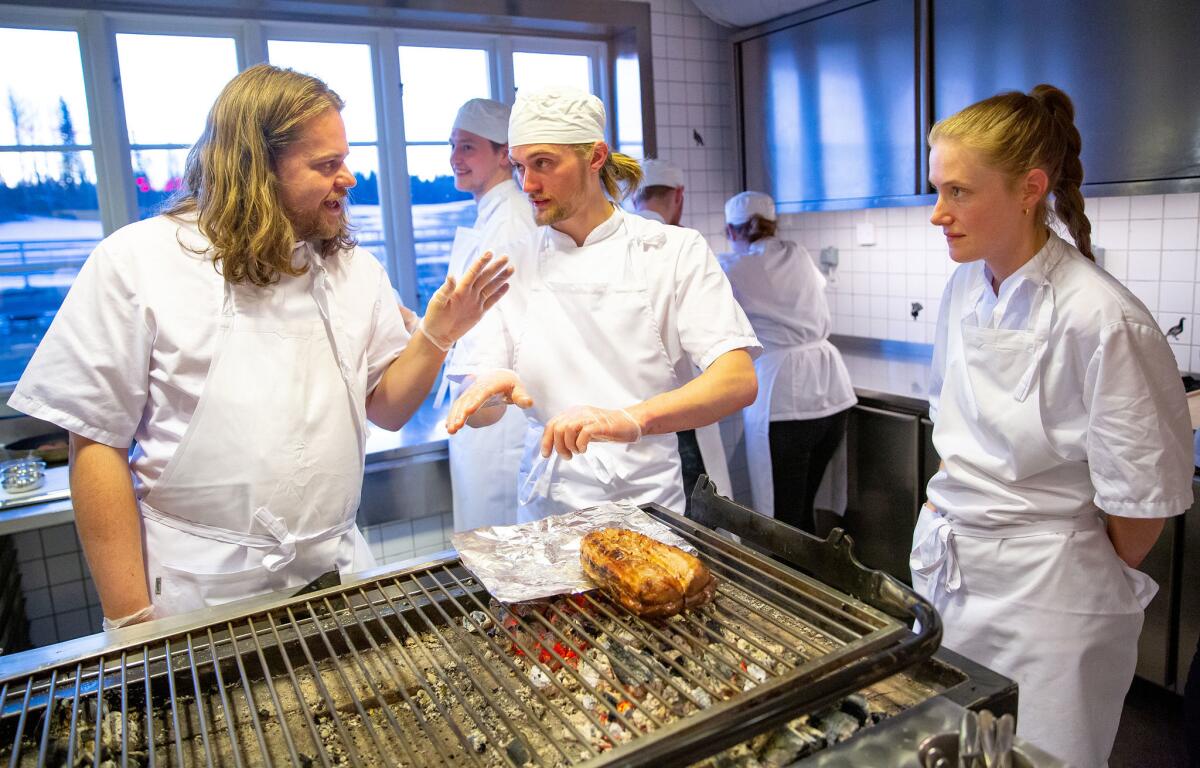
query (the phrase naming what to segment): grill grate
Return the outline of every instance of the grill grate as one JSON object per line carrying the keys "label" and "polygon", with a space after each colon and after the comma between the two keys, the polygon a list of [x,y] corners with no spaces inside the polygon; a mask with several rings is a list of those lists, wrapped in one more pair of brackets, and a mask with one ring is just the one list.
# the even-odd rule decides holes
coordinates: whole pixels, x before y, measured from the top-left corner
{"label": "grill grate", "polygon": [[896,650],[913,638],[902,623],[844,594],[718,537],[703,527],[651,507],[650,511],[695,545],[720,582],[713,603],[657,624],[640,620],[596,592],[510,607],[498,605],[456,559],[445,559],[386,576],[281,601],[273,607],[131,646],[118,647],[0,682],[0,759],[10,767],[38,764],[188,766],[299,765],[468,765],[479,766],[645,764],[672,757],[698,758],[896,671],[912,660]]}

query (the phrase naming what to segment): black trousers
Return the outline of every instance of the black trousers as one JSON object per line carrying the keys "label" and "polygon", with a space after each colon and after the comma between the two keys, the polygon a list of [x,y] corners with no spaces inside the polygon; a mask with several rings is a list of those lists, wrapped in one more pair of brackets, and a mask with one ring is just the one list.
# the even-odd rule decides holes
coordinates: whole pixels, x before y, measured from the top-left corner
{"label": "black trousers", "polygon": [[774,493],[774,516],[777,520],[815,534],[814,499],[827,465],[845,434],[849,409],[823,418],[808,420],[770,422],[769,437]]}
{"label": "black trousers", "polygon": [[1185,687],[1184,698],[1184,727],[1190,768],[1200,768],[1200,642],[1191,663]]}

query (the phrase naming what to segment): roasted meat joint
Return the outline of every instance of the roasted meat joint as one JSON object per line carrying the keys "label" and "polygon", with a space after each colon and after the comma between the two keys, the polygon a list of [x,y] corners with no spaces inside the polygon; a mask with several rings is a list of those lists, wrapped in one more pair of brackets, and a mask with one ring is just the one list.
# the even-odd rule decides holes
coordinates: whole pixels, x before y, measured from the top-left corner
{"label": "roasted meat joint", "polygon": [[[961,671],[928,658],[937,646],[938,620],[916,596],[854,563],[846,547],[810,539],[830,570],[830,583],[795,570],[686,518],[646,504],[644,512],[693,552],[667,545],[634,531],[605,527],[582,537],[576,558],[600,588],[518,602],[500,602],[457,554],[300,595],[267,596],[56,646],[53,653],[0,658],[0,761],[7,765],[137,766],[350,765],[374,766],[789,765],[874,731],[968,679]],[[906,626],[916,618],[924,625],[916,635]]]}

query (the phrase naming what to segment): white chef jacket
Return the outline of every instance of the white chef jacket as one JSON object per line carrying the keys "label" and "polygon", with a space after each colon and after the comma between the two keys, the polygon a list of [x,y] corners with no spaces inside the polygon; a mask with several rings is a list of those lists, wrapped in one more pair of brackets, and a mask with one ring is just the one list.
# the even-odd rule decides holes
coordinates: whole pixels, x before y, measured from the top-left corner
{"label": "white chef jacket", "polygon": [[[754,356],[762,349],[744,312],[734,299],[727,280],[706,241],[697,231],[653,222],[615,208],[611,216],[593,230],[579,247],[573,238],[550,227],[539,228],[538,236],[547,238],[551,249],[542,255],[541,276],[549,282],[586,283],[609,283],[620,277],[632,235],[628,227],[640,222],[639,229],[652,228],[666,236],[666,244],[659,249],[633,249],[634,267],[645,276],[653,317],[669,361],[681,383],[694,379],[694,367],[703,371],[725,352],[745,348]],[[452,373],[459,375],[495,368],[512,368],[525,305],[529,301],[531,282],[538,279],[538,252],[534,249],[518,249],[511,254],[515,269],[509,293],[479,324],[489,335],[488,343],[473,346],[471,357],[458,360]],[[575,403],[569,393],[551,393],[549,399],[531,391],[537,406],[554,416]]]}
{"label": "white chef jacket", "polygon": [[792,242],[769,236],[750,244],[745,251],[724,254],[719,258],[733,288],[734,295],[748,316],[766,354],[795,350],[782,360],[771,391],[770,421],[818,419],[846,410],[857,402],[848,372],[837,350],[830,344],[820,344],[831,332],[832,322],[824,292],[826,282],[806,249]]}
{"label": "white chef jacket", "polygon": [[496,257],[507,254],[504,245],[530,239],[536,229],[532,208],[527,197],[512,179],[506,179],[487,191],[477,202],[477,215],[474,228],[479,234],[479,250],[463,263],[452,261],[449,265],[449,273],[459,277],[466,271],[472,261],[490,249]]}
{"label": "white chef jacket", "polygon": [[[86,261],[8,402],[11,407],[103,444],[123,448],[138,441],[131,462],[138,499],[150,490],[176,450],[200,398],[213,356],[223,299],[223,277],[207,256],[193,252],[209,245],[196,227],[194,217],[184,221],[160,216],[123,227],[101,242]],[[363,402],[409,339],[385,270],[369,252],[359,247],[323,260],[308,243],[296,243],[296,261],[324,260],[338,318],[351,347],[343,355],[347,364],[366,374]],[[321,320],[310,290],[313,270],[296,277],[285,275],[269,287],[237,286],[235,292],[255,292],[266,300],[255,305],[272,316]]]}
{"label": "white chef jacket", "polygon": [[[982,261],[961,265],[947,284],[941,304],[930,380],[930,418],[936,422],[942,383],[946,374],[948,324],[969,321],[985,328],[1024,329],[1034,326],[1030,308],[1040,304],[1041,281],[1049,255],[1060,251],[1064,254],[1052,274],[1054,314],[1044,358],[1039,368],[1044,434],[1052,449],[1066,461],[1079,463],[1073,481],[1042,483],[1038,477],[1001,477],[965,462],[950,461],[929,483],[928,496],[932,506],[974,519],[985,517],[1010,525],[1078,514],[1091,503],[1110,514],[1140,518],[1166,517],[1182,513],[1192,504],[1192,435],[1177,366],[1152,315],[1130,291],[1052,232],[1043,249],[992,292],[990,275]],[[963,318],[948,318],[952,291],[967,291]],[[1000,457],[1022,446],[1006,444],[1001,434],[987,452]],[[953,446],[937,446],[943,456],[953,451]]]}

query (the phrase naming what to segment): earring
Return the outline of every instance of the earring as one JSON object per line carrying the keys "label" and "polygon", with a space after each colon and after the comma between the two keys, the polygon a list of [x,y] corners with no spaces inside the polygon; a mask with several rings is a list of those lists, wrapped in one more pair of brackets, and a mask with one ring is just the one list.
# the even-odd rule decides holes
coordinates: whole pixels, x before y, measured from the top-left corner
{"label": "earring", "polygon": [[1023,215],[1028,215],[1028,211],[1029,212],[1027,208],[1024,208],[1022,211]]}

